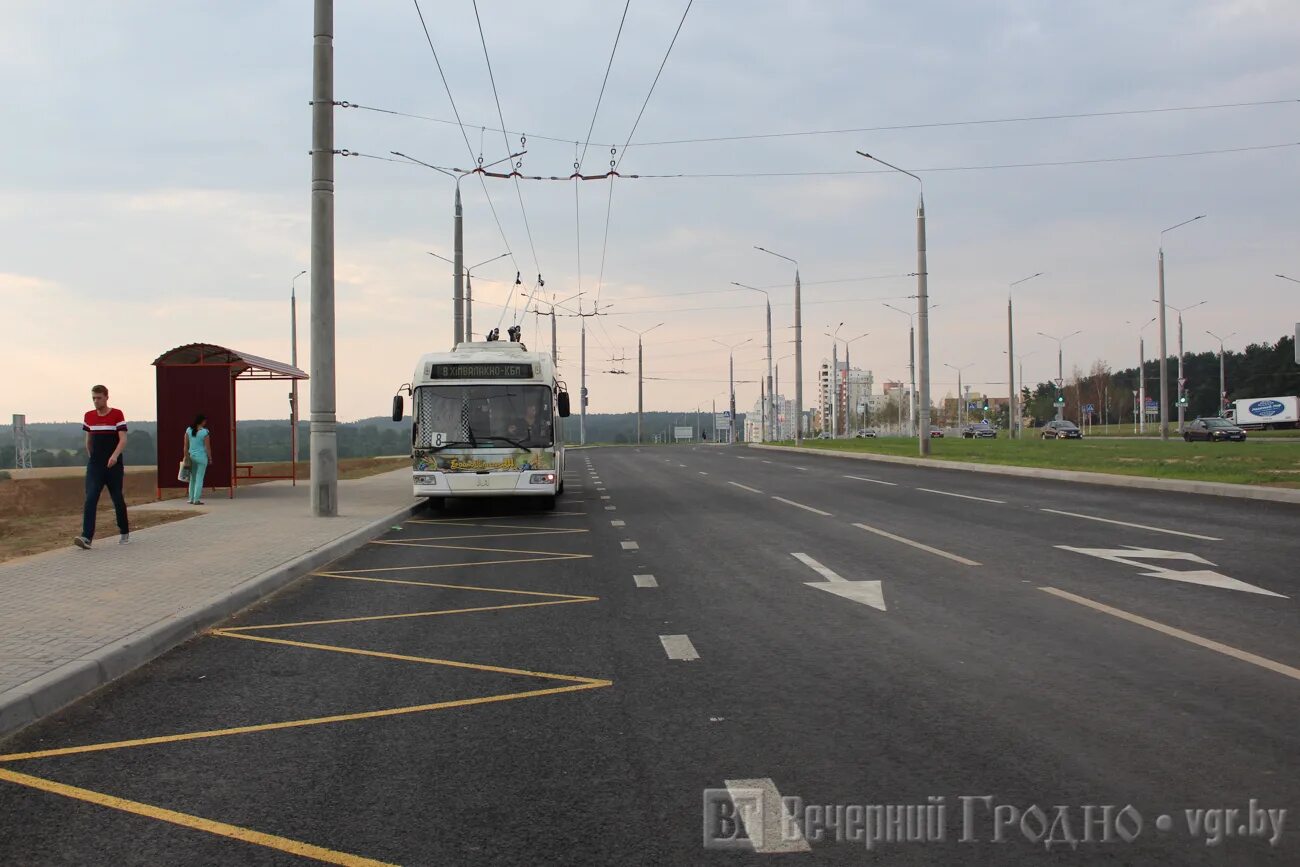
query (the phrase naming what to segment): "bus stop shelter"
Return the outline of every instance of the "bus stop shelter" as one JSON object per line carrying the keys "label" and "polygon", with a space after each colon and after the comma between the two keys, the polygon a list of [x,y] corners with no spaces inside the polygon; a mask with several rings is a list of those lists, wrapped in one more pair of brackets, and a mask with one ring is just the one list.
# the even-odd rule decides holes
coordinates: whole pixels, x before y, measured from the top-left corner
{"label": "bus stop shelter", "polygon": [[[213,454],[205,478],[205,487],[226,488],[232,498],[240,479],[283,479],[297,481],[297,412],[293,402],[297,380],[307,380],[309,375],[292,365],[209,343],[193,343],[170,349],[155,359],[157,414],[157,486],[159,499],[164,488],[185,488],[187,484],[178,480],[178,467],[184,453],[184,431],[199,413],[206,414]],[[254,466],[237,462],[237,382],[291,381],[295,386],[291,395],[290,442],[290,471],[288,475],[253,475]]]}

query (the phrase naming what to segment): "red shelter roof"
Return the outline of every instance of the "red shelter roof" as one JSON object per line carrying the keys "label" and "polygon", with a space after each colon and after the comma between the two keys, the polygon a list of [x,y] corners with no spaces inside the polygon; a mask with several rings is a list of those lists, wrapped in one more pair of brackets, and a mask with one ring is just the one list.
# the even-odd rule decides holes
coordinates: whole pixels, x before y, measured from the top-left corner
{"label": "red shelter roof", "polygon": [[167,351],[154,360],[153,366],[208,366],[229,368],[235,378],[246,379],[276,380],[280,379],[305,380],[309,378],[308,374],[292,365],[209,343],[191,343]]}

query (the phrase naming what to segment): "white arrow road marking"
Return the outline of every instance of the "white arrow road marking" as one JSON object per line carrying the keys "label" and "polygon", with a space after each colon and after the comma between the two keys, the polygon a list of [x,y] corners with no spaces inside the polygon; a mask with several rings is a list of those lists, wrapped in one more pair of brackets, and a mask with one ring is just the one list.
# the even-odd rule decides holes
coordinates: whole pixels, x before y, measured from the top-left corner
{"label": "white arrow road marking", "polygon": [[[735,806],[735,813],[741,820],[755,852],[761,854],[810,851],[811,847],[803,837],[798,816],[785,816],[782,798],[772,779],[767,778],[731,779],[723,781]],[[797,821],[785,822],[786,817]]]}
{"label": "white arrow road marking", "polygon": [[887,610],[883,595],[882,582],[878,580],[850,581],[804,553],[795,553],[791,555],[827,579],[827,583],[805,582],[807,586],[818,588],[850,600],[865,604],[882,611]]}
{"label": "white arrow road marking", "polygon": [[1144,560],[1175,560],[1210,566],[1217,565],[1193,553],[1138,547],[1128,547],[1116,549],[1081,548],[1066,546],[1054,546],[1061,549],[1131,566],[1144,570],[1138,574],[1147,577],[1155,577],[1195,584],[1283,598],[1288,597],[1210,570],[1197,570],[1179,571],[1144,562]]}

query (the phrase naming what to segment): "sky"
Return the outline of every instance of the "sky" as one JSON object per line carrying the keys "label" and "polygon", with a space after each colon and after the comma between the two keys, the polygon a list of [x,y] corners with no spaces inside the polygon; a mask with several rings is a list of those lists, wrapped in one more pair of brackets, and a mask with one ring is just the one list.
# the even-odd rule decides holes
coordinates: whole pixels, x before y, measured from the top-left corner
{"label": "sky", "polygon": [[[1206,218],[1164,236],[1168,304],[1207,302],[1184,316],[1187,351],[1217,349],[1211,330],[1237,348],[1289,334],[1299,316],[1299,280],[1300,146],[1084,165],[951,171],[933,169],[1129,157],[1300,143],[1300,5],[1291,0],[1160,0],[1074,4],[1012,0],[834,3],[694,0],[648,102],[646,98],[687,3],[631,0],[598,113],[595,108],[624,3],[477,1],[504,125],[500,120],[472,2],[420,3],[465,130],[461,131],[411,0],[335,3],[335,99],[362,106],[336,109],[335,147],[375,157],[398,151],[437,165],[466,168],[526,148],[521,173],[567,177],[589,136],[582,171],[597,175],[618,159],[620,173],[706,175],[882,170],[854,153],[862,149],[923,176],[927,209],[933,400],[955,391],[957,365],[975,390],[1005,395],[1007,284],[1038,271],[1044,275],[1015,288],[1017,350],[1030,383],[1055,376],[1056,336],[1081,331],[1065,343],[1065,368],[1136,365],[1139,329],[1153,316],[1160,230],[1203,213]],[[0,296],[6,333],[0,340],[0,414],[27,413],[30,422],[75,419],[89,406],[89,386],[102,381],[130,418],[154,419],[153,359],[173,346],[202,341],[288,361],[290,282],[309,262],[311,3],[293,2],[178,3],[85,0],[76,4],[9,4],[0,42]],[[646,409],[683,411],[725,399],[729,343],[735,348],[738,408],[753,406],[766,361],[763,297],[730,288],[731,280],[769,289],[782,393],[793,394],[793,265],[753,249],[761,245],[799,260],[803,286],[805,406],[813,405],[817,365],[831,354],[829,332],[852,338],[853,365],[871,369],[878,381],[906,378],[908,318],[882,305],[915,309],[915,180],[887,170],[869,174],[552,181],[463,180],[466,264],[507,255],[475,272],[475,332],[522,317],[529,348],[549,348],[549,324],[521,311],[514,273],[541,298],[609,307],[588,323],[587,363],[591,413],[635,410],[636,335],[662,321],[644,340]],[[383,414],[422,353],[450,348],[452,268],[427,254],[452,255],[452,180],[426,168],[357,155],[336,158],[337,409],[341,421]],[[241,417],[288,417],[283,384],[241,385]],[[561,375],[575,392],[579,382],[579,319],[557,319]],[[1275,101],[1283,104],[1003,123],[957,122]],[[310,275],[298,280],[300,367],[310,368]],[[672,140],[863,128],[875,131],[669,144]],[[1154,358],[1156,326],[1143,331]]]}

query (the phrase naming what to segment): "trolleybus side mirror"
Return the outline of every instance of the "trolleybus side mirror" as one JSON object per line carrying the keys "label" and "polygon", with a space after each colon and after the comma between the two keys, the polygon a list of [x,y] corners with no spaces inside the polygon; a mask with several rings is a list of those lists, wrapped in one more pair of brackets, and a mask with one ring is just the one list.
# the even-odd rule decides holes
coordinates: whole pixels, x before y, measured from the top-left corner
{"label": "trolleybus side mirror", "polygon": [[570,406],[569,393],[562,391],[557,394],[557,407],[558,413],[561,418],[566,418],[570,416]]}
{"label": "trolleybus side mirror", "polygon": [[404,400],[401,394],[393,396],[392,413],[392,420],[395,422],[401,422],[404,416]]}

